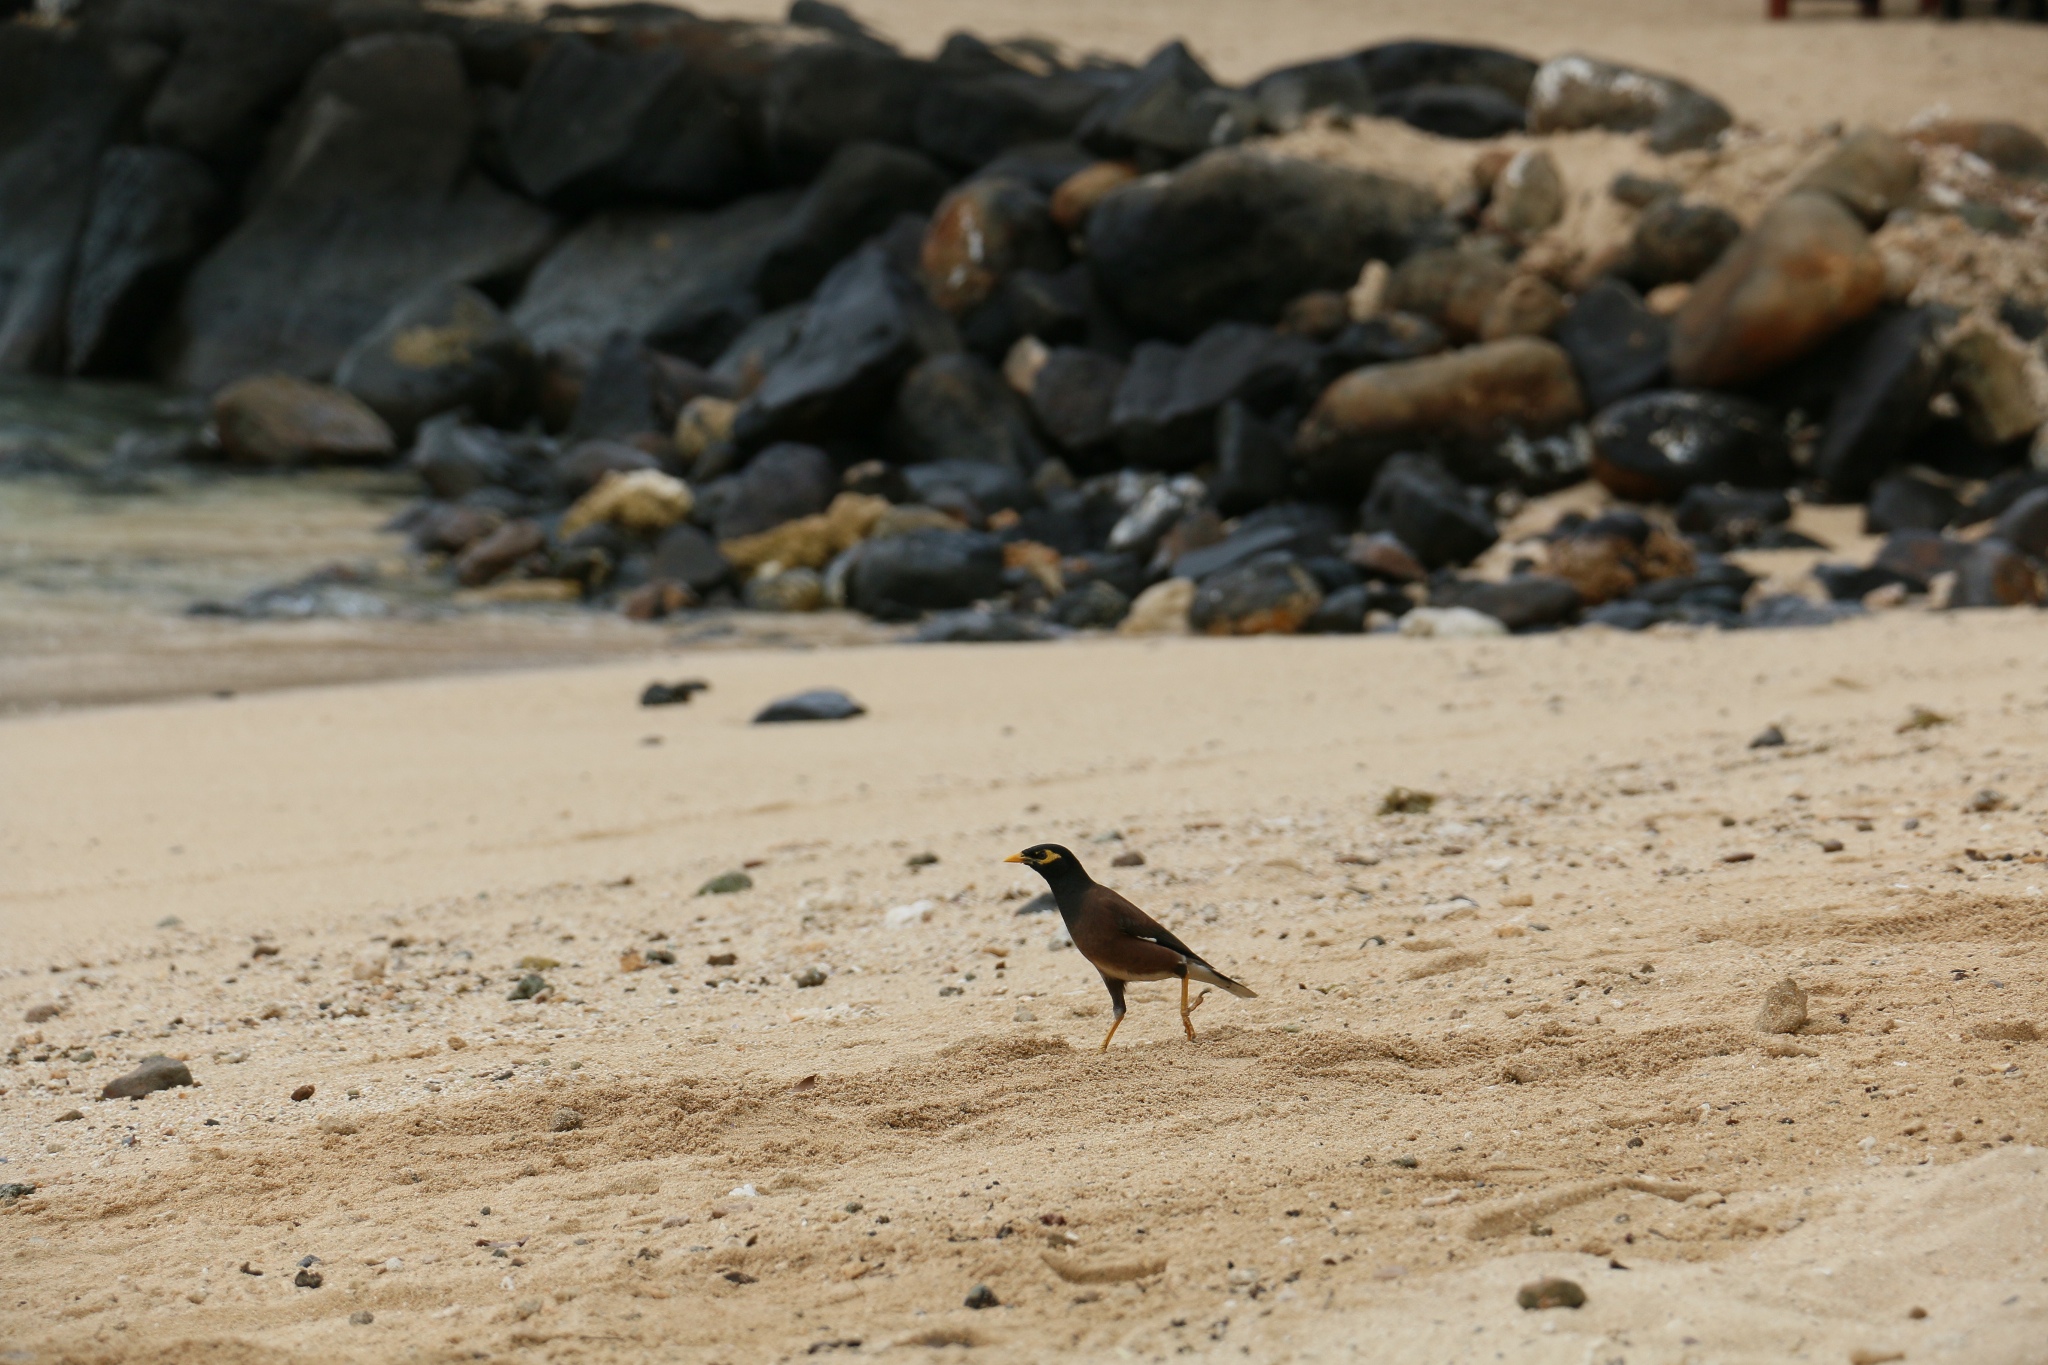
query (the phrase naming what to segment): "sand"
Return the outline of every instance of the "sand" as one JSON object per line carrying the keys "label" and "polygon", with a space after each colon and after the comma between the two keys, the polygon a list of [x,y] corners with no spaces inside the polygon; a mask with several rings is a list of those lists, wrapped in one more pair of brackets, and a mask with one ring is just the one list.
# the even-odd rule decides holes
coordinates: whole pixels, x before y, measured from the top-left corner
{"label": "sand", "polygon": [[[2048,1334],[2048,1110],[2027,1028],[2045,1023],[2041,616],[1912,611],[1815,632],[1556,636],[1470,643],[1374,637],[680,653],[633,663],[86,710],[1,721],[0,998],[19,1048],[0,1069],[0,1179],[39,1187],[0,1209],[0,1335],[16,1360],[762,1359],[969,1347],[969,1357],[1632,1361],[2037,1361]],[[1037,879],[1002,856],[1056,838],[1260,996],[1208,999],[1185,1042],[1166,986],[1142,986],[1109,1054],[1105,993],[1049,917],[1019,915]],[[847,724],[751,728],[763,700],[819,683],[844,686],[872,709]],[[100,1103],[99,1087],[153,1051],[187,1058],[198,1087]],[[1788,976],[1810,995],[1802,1032],[1756,1033],[1764,991]],[[1586,1307],[1523,1312],[1514,1291],[1545,1274],[1581,1284]],[[645,680],[698,674],[713,686],[687,708],[639,709]],[[506,999],[531,958],[552,991],[541,1004]],[[1428,813],[1382,814],[1395,786],[1436,794]],[[749,864],[751,890],[698,896],[705,880]],[[1771,723],[1786,745],[1747,747]]]}

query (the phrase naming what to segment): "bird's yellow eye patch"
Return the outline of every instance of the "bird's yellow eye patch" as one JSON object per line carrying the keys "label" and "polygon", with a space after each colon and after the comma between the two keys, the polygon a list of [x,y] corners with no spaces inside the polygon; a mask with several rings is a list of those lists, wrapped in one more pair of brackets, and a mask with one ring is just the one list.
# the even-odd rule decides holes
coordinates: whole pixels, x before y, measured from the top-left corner
{"label": "bird's yellow eye patch", "polygon": [[1048,851],[1041,856],[1038,861],[1042,864],[1049,864],[1059,859],[1060,855],[1056,852]]}

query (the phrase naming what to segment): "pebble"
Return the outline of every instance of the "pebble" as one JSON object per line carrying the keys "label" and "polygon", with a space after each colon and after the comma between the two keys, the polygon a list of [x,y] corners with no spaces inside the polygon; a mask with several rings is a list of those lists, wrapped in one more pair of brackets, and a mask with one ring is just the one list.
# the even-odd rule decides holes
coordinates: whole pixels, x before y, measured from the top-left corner
{"label": "pebble", "polygon": [[964,1303],[967,1308],[977,1310],[999,1306],[1000,1301],[991,1289],[985,1284],[979,1284],[966,1296]]}
{"label": "pebble", "polygon": [[1786,743],[1786,737],[1780,727],[1774,724],[1767,727],[1753,738],[1748,744],[1749,748],[1783,747]]}
{"label": "pebble", "polygon": [[521,1001],[531,999],[548,989],[548,982],[537,973],[527,973],[508,994],[507,999],[513,1001]]}
{"label": "pebble", "polygon": [[60,1123],[83,1120],[83,1112],[75,1108],[66,1111],[58,1116],[54,1121]]}
{"label": "pebble", "polygon": [[777,700],[760,711],[753,719],[754,724],[763,724],[808,721],[832,721],[850,719],[866,713],[866,708],[842,691],[828,688],[811,690]]}
{"label": "pebble", "polygon": [[640,706],[649,707],[688,703],[696,692],[708,690],[710,685],[706,681],[693,679],[671,683],[653,682],[647,685],[640,697]]}
{"label": "pebble", "polygon": [[1517,1293],[1516,1300],[1519,1306],[1526,1310],[1538,1310],[1562,1307],[1577,1309],[1586,1303],[1585,1291],[1576,1283],[1564,1278],[1547,1277],[1523,1286]]}
{"label": "pebble", "polygon": [[1111,865],[1117,867],[1145,866],[1146,859],[1142,853],[1133,850],[1116,855],[1112,860]]}
{"label": "pebble", "polygon": [[575,1131],[583,1127],[584,1117],[580,1112],[572,1108],[563,1107],[557,1109],[550,1124],[550,1131],[557,1132]]}
{"label": "pebble", "polygon": [[753,883],[751,877],[743,871],[732,871],[713,877],[701,885],[696,894],[700,896],[707,895],[730,894],[752,889]]}
{"label": "pebble", "polygon": [[809,988],[823,986],[827,979],[827,973],[817,966],[813,966],[798,974],[794,979],[796,985],[800,988]]}
{"label": "pebble", "polygon": [[25,1023],[36,1024],[58,1017],[62,1011],[61,1005],[54,1003],[43,1003],[29,1008],[24,1015]]}
{"label": "pebble", "polygon": [[352,1120],[339,1115],[331,1114],[320,1117],[316,1126],[320,1131],[333,1135],[345,1136],[357,1134],[360,1130],[359,1124]]}
{"label": "pebble", "polygon": [[316,1093],[314,1085],[306,1084],[298,1087],[291,1092],[290,1098],[295,1102],[302,1102],[312,1099]]}
{"label": "pebble", "polygon": [[371,1325],[374,1321],[374,1314],[368,1310],[358,1310],[350,1315],[349,1322],[353,1325]]}
{"label": "pebble", "polygon": [[324,1277],[320,1271],[302,1268],[296,1274],[293,1282],[295,1287],[317,1289],[322,1287],[324,1283]]}

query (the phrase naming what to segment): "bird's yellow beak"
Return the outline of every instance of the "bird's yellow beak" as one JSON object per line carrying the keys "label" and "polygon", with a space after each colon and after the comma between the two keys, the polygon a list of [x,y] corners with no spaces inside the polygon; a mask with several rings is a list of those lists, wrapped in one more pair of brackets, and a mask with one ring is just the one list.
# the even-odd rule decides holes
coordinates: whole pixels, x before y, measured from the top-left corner
{"label": "bird's yellow beak", "polygon": [[1007,857],[1003,861],[1007,863],[1027,863],[1028,861],[1021,853]]}

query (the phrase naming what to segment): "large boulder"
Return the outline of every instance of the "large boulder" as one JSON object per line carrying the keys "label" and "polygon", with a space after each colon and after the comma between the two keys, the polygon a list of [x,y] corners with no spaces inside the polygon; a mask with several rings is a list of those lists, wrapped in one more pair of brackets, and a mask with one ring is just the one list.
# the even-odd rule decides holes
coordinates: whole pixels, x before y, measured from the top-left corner
{"label": "large boulder", "polygon": [[329,6],[294,0],[124,0],[112,13],[109,28],[117,52],[138,66],[161,63],[162,72],[142,113],[142,128],[151,142],[194,153],[225,169],[238,169],[257,158],[271,123],[321,57],[342,41],[343,33]]}
{"label": "large boulder", "polygon": [[455,500],[487,488],[505,489],[526,498],[539,499],[553,494],[555,482],[553,462],[557,453],[546,437],[506,432],[466,421],[460,414],[451,412],[429,419],[420,426],[408,462],[432,494],[440,499]]}
{"label": "large boulder", "polygon": [[211,413],[224,453],[237,463],[283,467],[310,464],[379,462],[396,453],[392,433],[381,418],[349,393],[282,373],[251,376],[223,388],[212,400]]}
{"label": "large boulder", "polygon": [[1779,199],[1698,281],[1674,321],[1671,368],[1674,380],[1682,386],[1715,388],[1740,386],[1808,353],[1840,328],[1874,311],[1885,297],[1885,268],[1860,222],[1832,196],[1804,190]]}
{"label": "large boulder", "polygon": [[1876,128],[1865,127],[1848,134],[1832,151],[1800,178],[1796,188],[1821,192],[1835,197],[1873,229],[1882,224],[1891,211],[1908,206],[1917,194],[1921,173],[1920,158],[1905,140]]}
{"label": "large boulder", "polygon": [[1316,579],[1286,552],[1272,552],[1212,575],[1200,582],[1189,610],[1189,625],[1197,632],[1210,635],[1292,634],[1300,631],[1322,605],[1323,593]]}
{"label": "large boulder", "polygon": [[1662,389],[1635,395],[1603,409],[1589,426],[1594,448],[1592,472],[1615,495],[1633,501],[1674,501],[1694,484],[1729,484],[1750,488],[1784,486],[1794,472],[1783,425],[1769,408],[1731,395]]}
{"label": "large boulder", "polygon": [[93,193],[95,168],[124,111],[124,92],[97,52],[76,34],[17,23],[0,24],[0,373],[61,366],[66,294]]}
{"label": "large boulder", "polygon": [[1876,479],[1904,459],[1929,422],[1929,407],[1942,375],[1941,320],[1932,309],[1901,309],[1879,319],[1837,384],[1811,470],[1826,497],[1853,502],[1865,496]]}
{"label": "large boulder", "polygon": [[1557,344],[1537,338],[1510,338],[1432,357],[1356,369],[1329,386],[1296,432],[1296,451],[1317,481],[1360,490],[1387,456],[1399,450],[1435,448],[1453,453],[1490,449],[1510,434],[1538,435],[1562,429],[1583,414],[1584,402],[1568,356]]}
{"label": "large boulder", "polygon": [[462,284],[438,284],[399,305],[345,354],[336,370],[335,384],[358,397],[388,423],[401,444],[409,443],[421,423],[436,415],[463,407],[487,425],[516,427],[531,413],[540,365],[529,342],[488,297]]}
{"label": "large boulder", "polygon": [[858,549],[846,583],[847,604],[879,620],[909,620],[925,612],[962,608],[999,595],[1003,589],[1003,545],[997,537],[982,532],[929,529],[867,541]]}
{"label": "large boulder", "polygon": [[1531,84],[1528,102],[1530,131],[1540,133],[1595,128],[1623,131],[1647,130],[1650,149],[1661,154],[1709,146],[1734,122],[1731,113],[1717,101],[1677,79],[1635,69],[1578,54],[1569,54],[1544,63]]}
{"label": "large boulder", "polygon": [[188,270],[214,236],[222,197],[219,182],[203,161],[187,153],[164,147],[116,146],[101,157],[71,287],[66,320],[67,369],[74,374],[132,371],[141,366]]}
{"label": "large boulder", "polygon": [[1438,202],[1428,190],[1402,180],[1334,165],[1290,159],[1250,148],[1213,151],[1175,172],[1144,177],[1106,195],[1085,223],[1088,257],[1103,297],[1133,326],[1176,340],[1188,340],[1216,320],[1272,323],[1291,300],[1311,290],[1350,288],[1367,260],[1403,258],[1440,223]]}
{"label": "large boulder", "polygon": [[877,240],[844,261],[829,274],[809,306],[793,347],[773,365],[735,417],[734,438],[746,448],[782,439],[841,439],[883,412],[893,398],[896,383],[920,359],[957,348],[957,340],[947,320],[916,282],[899,270],[881,241]]}
{"label": "large boulder", "polygon": [[540,351],[561,353],[590,364],[615,330],[624,329],[641,338],[674,344],[685,329],[695,333],[680,350],[698,361],[718,356],[747,328],[759,306],[750,286],[778,228],[796,201],[788,192],[751,197],[714,212],[621,211],[595,214],[555,246],[536,267],[511,315]]}
{"label": "large boulder", "polygon": [[928,154],[964,172],[980,168],[1012,148],[1032,143],[1061,141],[1071,137],[1086,116],[1123,81],[1122,75],[1104,72],[1051,72],[1043,75],[1012,69],[956,74],[933,84],[923,95],[916,112],[915,133],[918,145]]}
{"label": "large boulder", "polygon": [[1076,141],[1102,157],[1133,160],[1148,168],[1172,165],[1216,148],[1241,141],[1259,130],[1259,106],[1251,97],[1220,86],[1197,58],[1178,40],[1163,47],[1107,98],[1094,105],[1075,133]]}
{"label": "large boulder", "polygon": [[1033,415],[1049,436],[1070,455],[1089,456],[1103,451],[1114,439],[1112,413],[1128,369],[1125,363],[1113,356],[1077,347],[1053,347],[1032,380],[1029,401]]}
{"label": "large boulder", "polygon": [[866,141],[848,143],[837,150],[791,212],[774,231],[759,265],[754,289],[763,307],[776,309],[808,297],[834,266],[867,240],[886,230],[902,214],[928,212],[947,191],[947,176],[926,157],[908,149]]}
{"label": "large boulder", "polygon": [[915,145],[917,109],[938,75],[935,66],[908,58],[875,44],[820,34],[817,41],[793,45],[779,55],[761,83],[758,103],[761,134],[770,169],[783,181],[804,181],[815,176],[840,146],[860,140]]}
{"label": "large boulder", "polygon": [[1731,214],[1714,205],[1685,203],[1679,196],[1667,196],[1647,206],[1634,229],[1621,272],[1639,289],[1650,290],[1667,283],[1692,282],[1707,271],[1741,235],[1741,224]]}
{"label": "large boulder", "polygon": [[607,51],[573,34],[558,38],[530,72],[508,117],[502,140],[506,159],[521,185],[533,196],[571,209],[630,200],[711,205],[732,198],[746,183],[748,171],[742,116],[723,90],[673,47],[621,52]]}
{"label": "large boulder", "polygon": [[1305,338],[1278,333],[1266,328],[1235,322],[1215,324],[1184,349],[1161,342],[1145,342],[1136,347],[1109,417],[1122,455],[1130,463],[1170,470],[1192,469],[1214,457],[1217,412],[1230,400],[1243,400],[1266,412],[1310,389],[1320,358],[1319,349]]}
{"label": "large boulder", "polygon": [[355,40],[320,63],[275,138],[248,217],[195,269],[182,300],[171,377],[207,389],[241,374],[272,368],[314,377],[329,375],[347,348],[403,301],[431,284],[502,279],[537,260],[554,228],[547,213],[492,186],[468,167],[475,120],[458,52],[447,39],[419,34],[385,34]]}
{"label": "large boulder", "polygon": [[996,463],[1028,476],[1045,460],[1022,400],[987,363],[970,354],[955,352],[930,356],[912,368],[898,391],[891,420],[891,444],[907,464],[962,459]]}
{"label": "large boulder", "polygon": [[1606,277],[1582,292],[1555,329],[1555,340],[1568,353],[1590,409],[1597,411],[1622,398],[1658,385],[1667,372],[1670,330],[1669,321],[1648,309],[1640,295],[1625,282]]}

